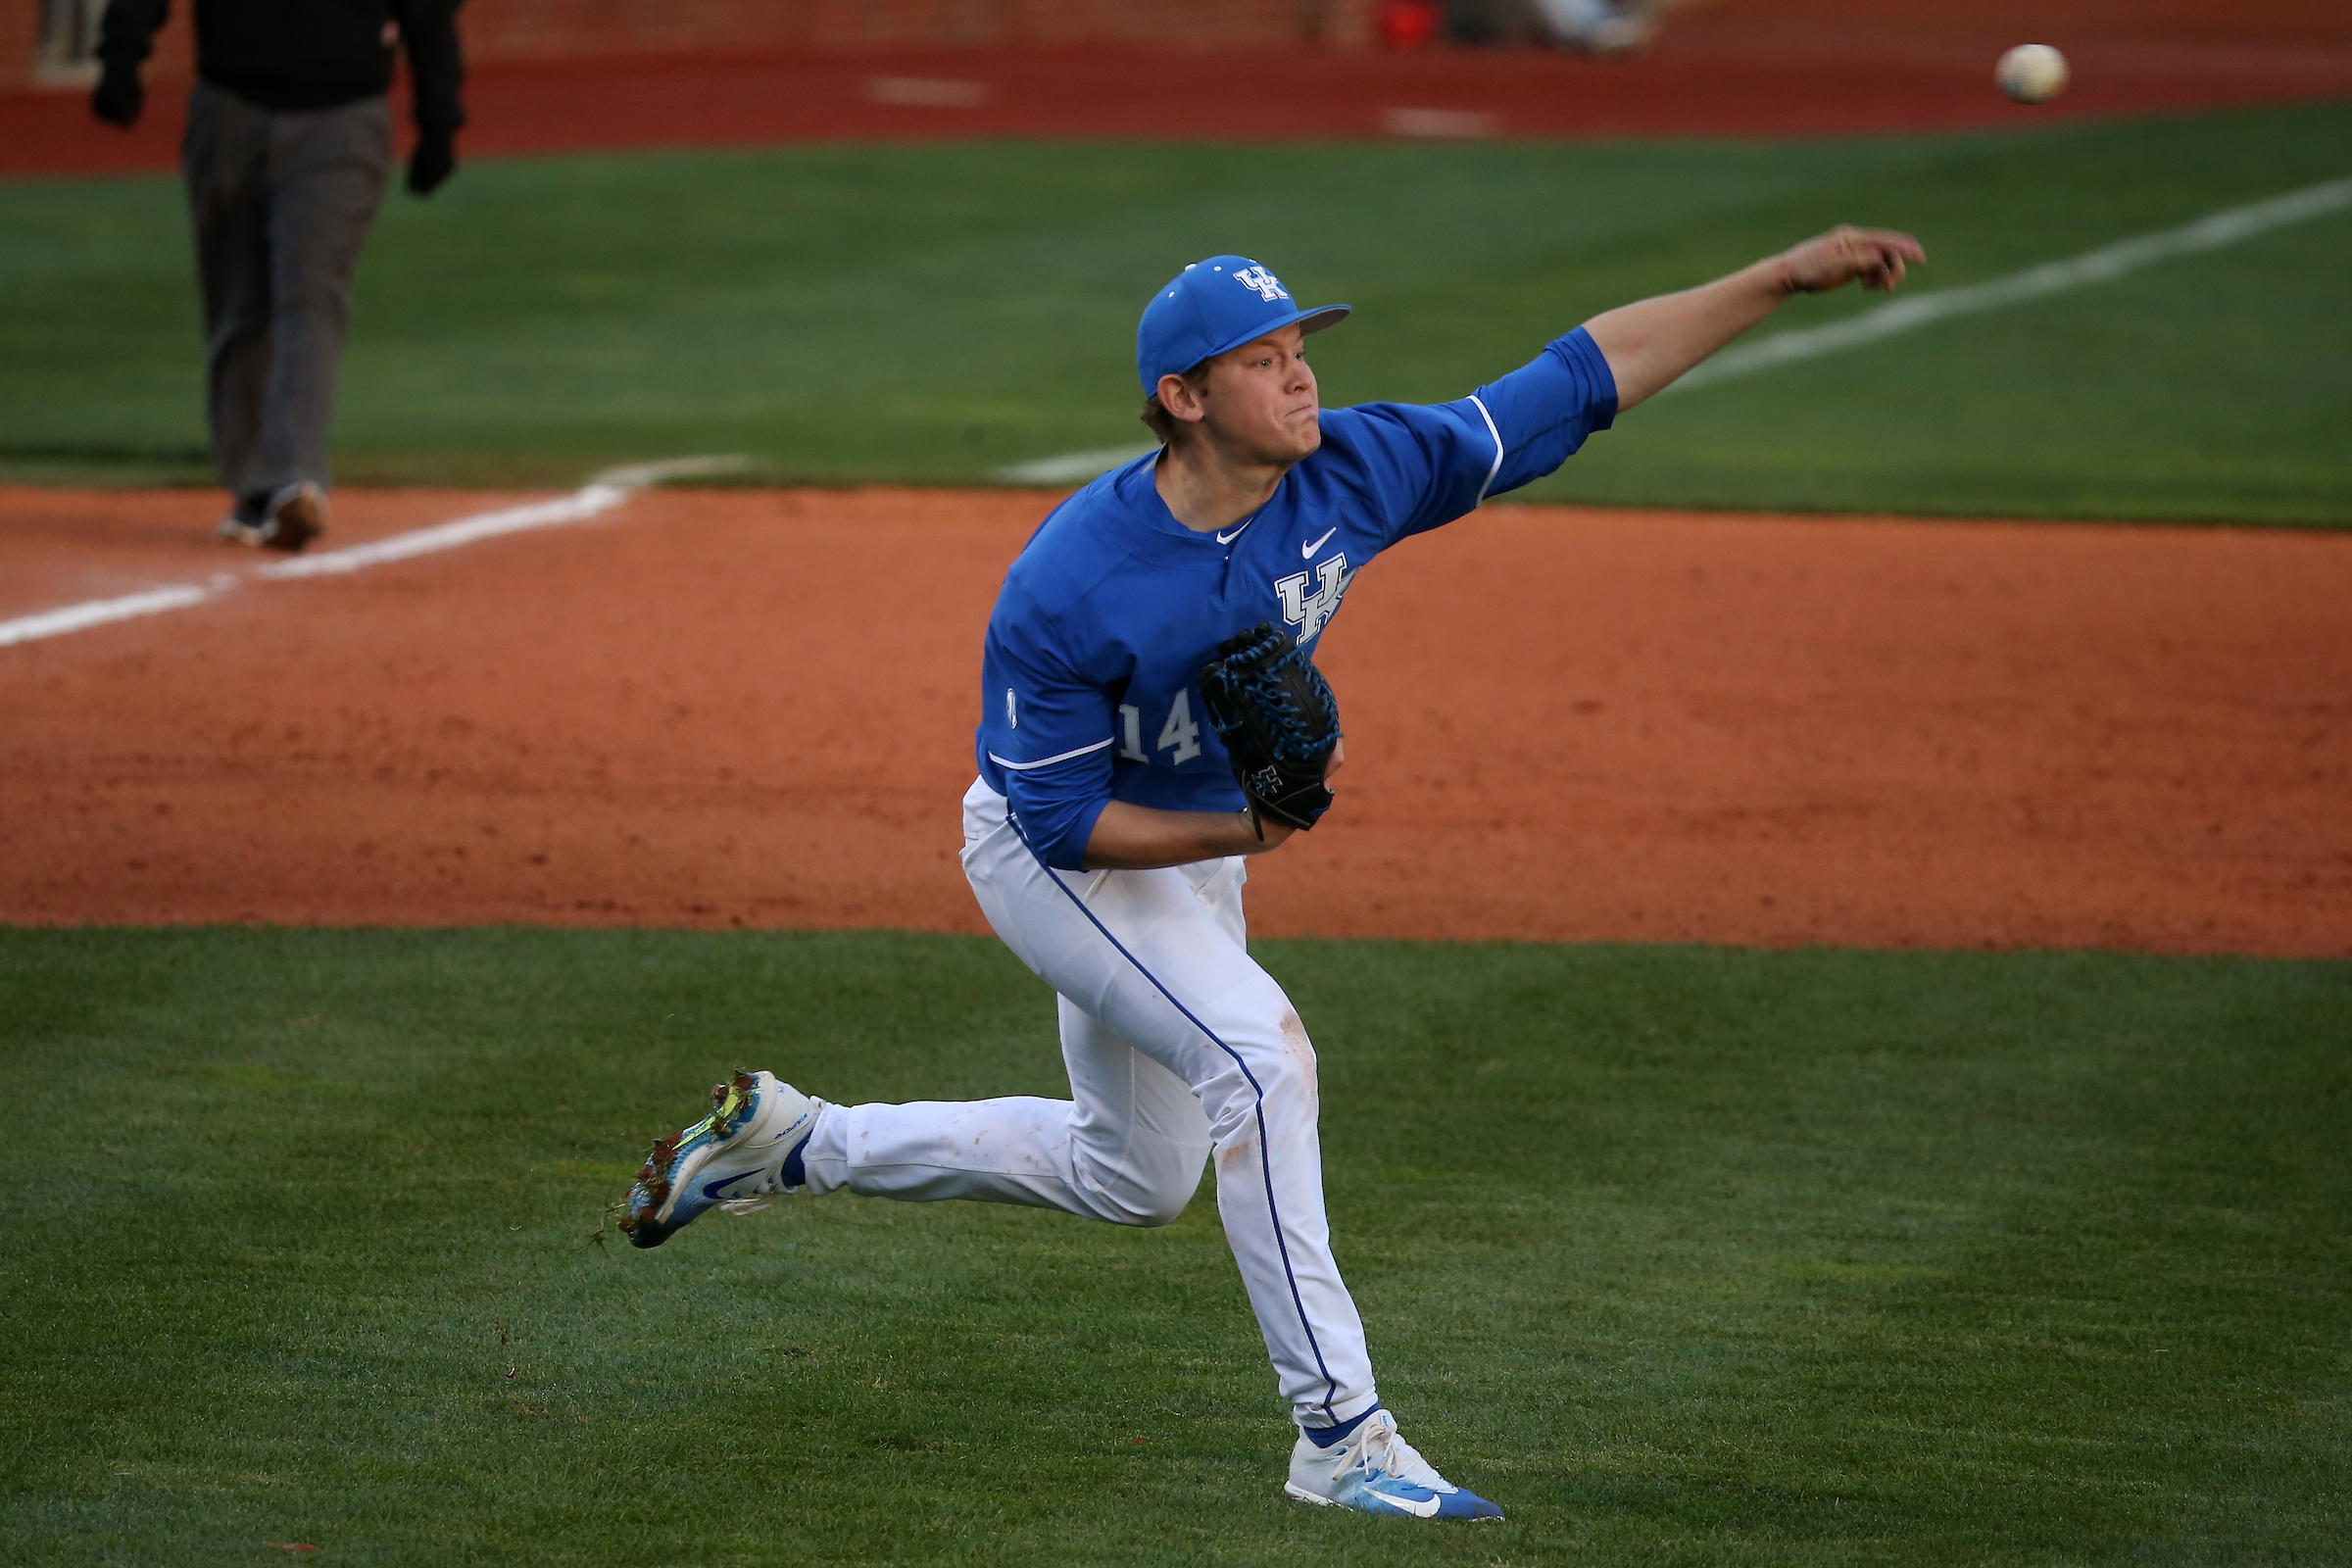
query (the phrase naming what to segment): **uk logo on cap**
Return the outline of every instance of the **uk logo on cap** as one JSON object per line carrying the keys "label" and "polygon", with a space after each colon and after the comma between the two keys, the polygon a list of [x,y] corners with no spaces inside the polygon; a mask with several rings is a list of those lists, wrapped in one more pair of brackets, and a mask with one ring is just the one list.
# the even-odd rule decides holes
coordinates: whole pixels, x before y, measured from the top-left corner
{"label": "uk logo on cap", "polygon": [[1269,302],[1292,297],[1277,278],[1262,267],[1250,266],[1232,274],[1235,280],[1245,286],[1255,290],[1264,301]]}
{"label": "uk logo on cap", "polygon": [[1137,340],[1137,369],[1145,392],[1153,392],[1164,375],[1184,373],[1205,361],[1292,324],[1309,333],[1337,323],[1351,312],[1345,304],[1299,309],[1280,278],[1252,259],[1225,254],[1190,266],[1156,291],[1140,318]]}

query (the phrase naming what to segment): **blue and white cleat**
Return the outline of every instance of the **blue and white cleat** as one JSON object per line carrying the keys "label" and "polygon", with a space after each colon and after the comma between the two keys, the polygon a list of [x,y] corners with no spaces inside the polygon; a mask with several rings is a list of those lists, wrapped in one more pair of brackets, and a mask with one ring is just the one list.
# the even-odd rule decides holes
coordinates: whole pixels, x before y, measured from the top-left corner
{"label": "blue and white cleat", "polygon": [[1467,1520],[1503,1518],[1500,1507],[1447,1482],[1398,1435],[1393,1415],[1378,1408],[1345,1440],[1325,1449],[1301,1435],[1294,1451],[1285,1490],[1290,1496],[1321,1505],[1349,1508],[1370,1513]]}
{"label": "blue and white cleat", "polygon": [[765,1205],[757,1200],[768,1195],[796,1190],[806,1182],[797,1157],[811,1132],[821,1103],[763,1071],[751,1073],[738,1070],[730,1082],[713,1086],[710,1116],[656,1143],[613,1220],[635,1247],[654,1248],[715,1205],[743,1213]]}

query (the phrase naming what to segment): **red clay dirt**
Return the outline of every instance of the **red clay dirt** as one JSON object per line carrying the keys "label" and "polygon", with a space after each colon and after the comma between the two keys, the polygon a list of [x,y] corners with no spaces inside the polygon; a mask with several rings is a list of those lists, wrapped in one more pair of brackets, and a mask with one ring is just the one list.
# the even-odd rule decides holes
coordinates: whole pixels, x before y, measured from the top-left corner
{"label": "red clay dirt", "polygon": [[[2188,0],[1720,0],[1676,14],[1655,50],[1637,60],[1598,61],[1537,48],[1438,48],[1418,52],[1084,47],[895,50],[714,57],[661,56],[485,65],[471,74],[465,156],[662,146],[754,145],[815,140],[921,140],[991,136],[1283,139],[1449,133],[1509,136],[1838,135],[2033,125],[2055,118],[2103,117],[2352,95],[2352,9],[2339,0],[2272,0],[2260,7]],[[0,175],[172,169],[185,85],[164,80],[140,125],[127,133],[93,122],[81,92],[0,93]],[[2075,84],[2054,104],[2031,110],[2009,103],[1991,86],[1992,64],[2004,46],[2031,39],[2060,45],[2074,64]]]}
{"label": "red clay dirt", "polygon": [[[2352,535],[1498,508],[1401,548],[1364,573],[1323,653],[1350,727],[1343,802],[1324,826],[1254,866],[1251,924],[1259,933],[2352,955]],[[1038,492],[840,491],[648,492],[599,520],[321,580],[261,582],[254,556],[209,543],[210,495],[0,488],[0,620],[84,598],[235,574],[208,604],[0,651],[0,920],[982,928],[956,865],[982,627],[1002,572],[1052,499]],[[514,501],[508,496],[342,491],[335,545]]]}

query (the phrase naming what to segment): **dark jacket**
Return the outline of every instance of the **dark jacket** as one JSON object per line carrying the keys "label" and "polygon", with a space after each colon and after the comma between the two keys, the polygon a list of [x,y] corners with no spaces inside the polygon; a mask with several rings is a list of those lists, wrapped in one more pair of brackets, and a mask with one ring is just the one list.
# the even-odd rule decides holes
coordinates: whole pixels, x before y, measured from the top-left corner
{"label": "dark jacket", "polygon": [[[420,127],[454,128],[466,122],[460,99],[464,64],[454,17],[461,0],[193,0],[198,74],[207,81],[270,109],[310,112],[385,94],[392,80],[396,42],[406,46],[415,89],[414,119]],[[152,36],[169,16],[170,0],[108,0],[96,54],[109,67],[135,67],[150,54]]]}

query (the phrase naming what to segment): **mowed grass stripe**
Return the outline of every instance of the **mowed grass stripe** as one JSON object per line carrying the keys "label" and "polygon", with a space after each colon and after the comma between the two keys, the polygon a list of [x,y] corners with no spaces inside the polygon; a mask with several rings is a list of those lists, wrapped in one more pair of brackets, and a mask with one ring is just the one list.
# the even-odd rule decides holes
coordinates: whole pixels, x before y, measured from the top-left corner
{"label": "mowed grass stripe", "polygon": [[[2333,104],[1964,136],[1840,142],[1250,146],[981,144],[657,154],[479,163],[429,203],[393,201],[364,260],[337,437],[344,479],[565,483],[608,463],[712,450],[752,453],[751,480],[981,481],[1009,465],[1138,441],[1130,349],[1138,301],[1182,262],[1224,249],[1259,255],[1307,295],[1352,301],[1359,315],[1315,347],[1330,401],[1449,398],[1524,360],[1566,325],[1627,298],[1704,279],[1839,220],[1905,226],[1931,246],[1923,290],[1962,289],[2343,173],[2352,106]],[[1989,318],[1644,409],[1530,496],[1595,501],[1926,513],[2337,522],[2352,516],[2352,278],[2340,264],[2352,218],[2343,215]],[[0,358],[0,470],[19,477],[202,476],[196,336],[180,199],[169,180],[0,184],[0,332],[22,352]],[[1775,329],[1809,331],[1848,319],[1873,302],[1844,296],[1792,303]]]}
{"label": "mowed grass stripe", "polygon": [[768,1063],[834,1099],[1057,1092],[1050,995],[992,942],[862,934],[0,930],[0,1029],[21,1204],[0,1280],[13,1352],[0,1529],[9,1559],[177,1563],[302,1540],[346,1562],[1259,1563],[1369,1555],[1396,1563],[2337,1562],[2352,1535],[2341,1478],[2352,1455],[2349,964],[2115,956],[1288,943],[1261,946],[1317,1036],[1334,1223],[1392,1402],[1417,1444],[1512,1509],[1510,1523],[1470,1535],[1304,1510],[1277,1495],[1286,1430],[1207,1193],[1169,1230],[1127,1232],[1022,1209],[831,1200],[700,1225],[655,1253],[601,1252],[585,1239],[642,1143],[728,1065]]}

